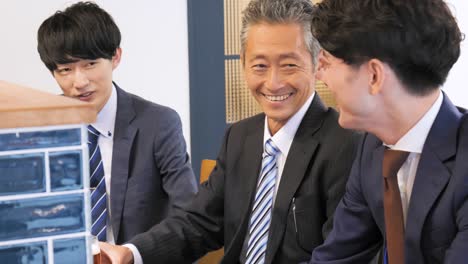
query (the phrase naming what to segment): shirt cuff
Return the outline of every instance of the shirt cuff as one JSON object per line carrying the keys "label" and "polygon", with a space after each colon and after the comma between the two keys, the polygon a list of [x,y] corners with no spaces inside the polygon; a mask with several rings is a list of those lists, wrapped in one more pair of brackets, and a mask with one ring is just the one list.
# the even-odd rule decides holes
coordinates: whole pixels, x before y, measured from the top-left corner
{"label": "shirt cuff", "polygon": [[132,244],[125,244],[122,246],[126,247],[131,250],[132,254],[133,254],[134,264],[143,264],[142,256],[141,255],[138,250],[136,246]]}

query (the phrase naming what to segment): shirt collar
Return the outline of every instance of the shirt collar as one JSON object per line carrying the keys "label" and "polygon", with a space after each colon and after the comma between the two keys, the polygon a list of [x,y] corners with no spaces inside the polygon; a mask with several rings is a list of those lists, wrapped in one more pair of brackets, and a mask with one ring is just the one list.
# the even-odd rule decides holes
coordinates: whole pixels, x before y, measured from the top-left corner
{"label": "shirt collar", "polygon": [[274,136],[271,136],[268,126],[267,118],[265,115],[264,135],[263,146],[265,146],[267,140],[271,138],[275,144],[283,154],[287,154],[291,145],[297,130],[305,114],[310,106],[315,95],[315,91],[312,94],[303,105],[286,123]]}
{"label": "shirt collar", "polygon": [[111,94],[109,99],[99,113],[98,113],[96,122],[92,124],[94,128],[100,132],[103,137],[108,138],[112,138],[114,133],[115,120],[116,116],[117,104],[117,95],[115,86],[113,84]]}
{"label": "shirt collar", "polygon": [[440,90],[438,97],[431,107],[421,119],[394,145],[387,145],[390,149],[406,151],[413,153],[421,153],[425,142],[430,130],[441,107],[443,99],[443,95]]}

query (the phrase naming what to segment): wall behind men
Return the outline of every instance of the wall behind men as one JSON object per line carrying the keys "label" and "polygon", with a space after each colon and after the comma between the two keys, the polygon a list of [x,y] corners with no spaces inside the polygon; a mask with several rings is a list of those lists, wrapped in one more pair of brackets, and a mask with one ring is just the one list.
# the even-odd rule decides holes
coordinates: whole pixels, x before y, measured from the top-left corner
{"label": "wall behind men", "polygon": [[468,79],[467,77],[468,69],[468,16],[464,13],[468,8],[468,1],[464,0],[448,0],[449,5],[452,11],[456,17],[460,28],[463,33],[467,36],[461,45],[461,54],[459,59],[450,72],[447,81],[444,86],[443,89],[448,95],[454,104],[467,108],[468,108]]}
{"label": "wall behind men", "polygon": [[[188,66],[187,22],[187,2],[183,0],[173,0],[169,1],[157,0],[142,0],[136,1],[114,0],[97,0],[96,2],[108,11],[113,16],[121,30],[123,37],[122,41],[123,55],[122,62],[115,72],[115,81],[126,90],[141,96],[149,100],[172,107],[178,112],[182,119],[184,136],[190,149],[189,83]],[[41,22],[57,10],[62,9],[76,1],[64,0],[44,0],[40,1],[26,0],[1,0],[0,5],[0,35],[2,40],[0,44],[0,79],[18,83],[55,93],[61,92],[48,71],[40,60],[36,50],[36,32]],[[462,53],[460,59],[455,65],[450,74],[444,88],[454,103],[468,108],[468,92],[466,74],[468,67],[468,40],[462,43]],[[468,10],[468,1],[462,0],[448,0],[463,32],[468,33],[468,16],[463,16],[462,10]]]}
{"label": "wall behind men", "polygon": [[[181,117],[184,133],[188,148],[190,148],[189,86],[188,62],[187,4],[185,0],[156,1],[152,0],[127,1],[123,0],[96,0],[95,2],[111,14],[121,30],[123,55],[121,63],[114,73],[114,80],[124,89],[148,100],[168,106],[176,110]],[[43,21],[57,10],[61,10],[77,1],[63,0],[1,0],[0,5],[0,35],[2,40],[0,44],[0,80],[5,80],[51,92],[57,94],[61,92],[51,75],[41,61],[37,52],[37,29]]]}

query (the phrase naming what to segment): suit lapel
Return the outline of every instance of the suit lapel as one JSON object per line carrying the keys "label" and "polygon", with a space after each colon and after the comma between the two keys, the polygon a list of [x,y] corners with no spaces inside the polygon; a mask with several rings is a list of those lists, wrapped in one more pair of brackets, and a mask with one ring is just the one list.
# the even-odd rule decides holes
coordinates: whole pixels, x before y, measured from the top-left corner
{"label": "suit lapel", "polygon": [[115,240],[117,244],[125,197],[130,166],[130,155],[134,139],[137,133],[137,128],[131,126],[131,122],[135,117],[135,112],[133,107],[133,103],[130,97],[114,83],[117,90],[117,110],[114,134],[112,161],[111,189],[112,191],[110,203],[111,211],[111,221]]}
{"label": "suit lapel", "polygon": [[224,258],[225,261],[232,260],[236,263],[239,259],[239,255],[242,254],[242,247],[247,234],[251,205],[256,188],[257,181],[262,159],[263,147],[264,118],[258,118],[259,122],[248,128],[249,129],[244,142],[243,150],[238,162],[238,169],[233,177],[238,177],[240,189],[239,187],[240,194],[236,203],[239,202],[242,219],[238,229],[235,234],[232,242],[226,250],[226,255]]}
{"label": "suit lapel", "polygon": [[266,255],[266,259],[265,263],[272,263],[276,252],[283,238],[286,226],[288,212],[292,198],[300,185],[306,173],[308,167],[313,155],[320,143],[314,135],[321,128],[327,109],[319,98],[318,94],[316,94],[300,125],[296,133],[292,144],[282,173],[281,180],[276,197],[273,211],[272,220],[270,226],[269,237]]}
{"label": "suit lapel", "polygon": [[406,245],[410,248],[417,248],[421,245],[413,245],[408,243],[420,241],[423,227],[428,213],[447,184],[450,178],[451,174],[445,163],[453,158],[456,152],[456,147],[458,128],[461,116],[458,111],[444,94],[444,100],[440,110],[429,133],[422,151],[409,204],[406,228]]}

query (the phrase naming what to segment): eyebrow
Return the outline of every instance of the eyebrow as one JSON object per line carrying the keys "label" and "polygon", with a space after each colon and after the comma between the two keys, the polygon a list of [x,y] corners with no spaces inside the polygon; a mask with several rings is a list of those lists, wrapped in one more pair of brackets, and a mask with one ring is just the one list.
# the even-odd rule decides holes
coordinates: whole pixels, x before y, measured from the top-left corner
{"label": "eyebrow", "polygon": [[280,60],[284,59],[288,59],[290,58],[295,59],[299,59],[297,60],[301,59],[299,55],[297,53],[289,52],[291,53],[281,54],[280,56]]}
{"label": "eyebrow", "polygon": [[[299,60],[301,59],[299,55],[297,53],[291,52],[290,53],[280,54],[279,59],[281,60],[285,59],[289,59],[290,58]],[[253,56],[253,57],[247,61],[251,62],[258,59],[266,59],[266,56],[261,54]]]}
{"label": "eyebrow", "polygon": [[70,59],[69,61],[59,62],[56,63],[57,68],[60,67],[65,67],[69,66],[69,65],[74,63],[80,60],[78,59]]}
{"label": "eyebrow", "polygon": [[65,64],[58,64],[56,65],[56,69],[53,71],[57,71],[62,69],[69,68],[69,63]]}
{"label": "eyebrow", "polygon": [[260,55],[256,55],[249,59],[248,62],[251,62],[258,59],[266,59],[266,56],[264,55],[258,54]]}

